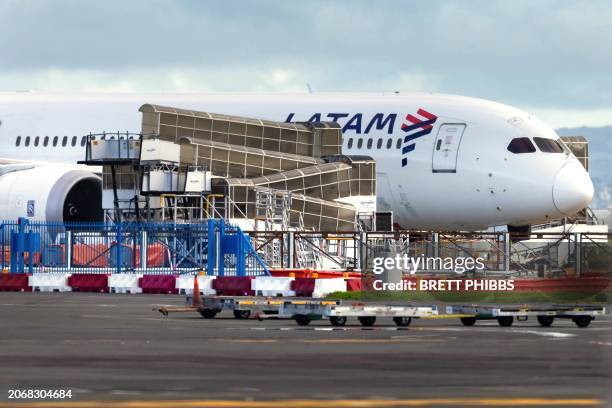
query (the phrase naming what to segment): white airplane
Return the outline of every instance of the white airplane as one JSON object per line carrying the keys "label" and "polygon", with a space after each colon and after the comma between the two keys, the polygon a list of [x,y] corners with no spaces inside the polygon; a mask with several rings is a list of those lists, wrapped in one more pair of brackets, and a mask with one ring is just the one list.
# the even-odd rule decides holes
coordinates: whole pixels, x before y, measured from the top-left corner
{"label": "white airplane", "polygon": [[0,93],[0,214],[0,220],[27,217],[37,220],[62,221],[99,219],[100,186],[98,176],[74,164],[85,156],[84,135],[89,133],[122,131],[139,132],[141,128],[140,106],[147,103],[204,111],[280,121],[337,121],[343,128],[343,153],[351,155],[369,155],[377,161],[377,211],[393,211],[395,221],[404,227],[443,230],[474,230],[499,225],[522,226],[557,219],[574,213],[588,205],[593,195],[593,186],[588,174],[551,127],[527,113],[515,108],[489,101],[466,97],[436,94],[324,94],[55,94],[28,92]]}

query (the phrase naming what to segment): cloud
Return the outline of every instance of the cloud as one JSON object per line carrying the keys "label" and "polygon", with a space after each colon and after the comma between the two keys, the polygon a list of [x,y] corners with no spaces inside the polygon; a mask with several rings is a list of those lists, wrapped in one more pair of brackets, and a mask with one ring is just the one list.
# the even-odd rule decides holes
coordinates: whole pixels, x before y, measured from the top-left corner
{"label": "cloud", "polygon": [[0,89],[150,91],[285,91],[304,90],[309,82],[318,91],[421,91],[444,92],[476,96],[538,110],[564,124],[562,112],[581,113],[578,118],[605,120],[605,109],[612,107],[612,53],[606,51],[612,40],[612,5],[607,1],[473,1],[469,2],[325,1],[294,2],[263,0],[257,2],[232,0],[220,2],[137,0],[122,2],[63,0],[40,0],[33,2],[0,1]]}
{"label": "cloud", "polygon": [[586,109],[569,109],[547,108],[528,106],[523,106],[520,108],[532,113],[537,117],[555,128],[574,128],[586,126],[587,127],[599,127],[612,124],[612,108]]}
{"label": "cloud", "polygon": [[422,73],[405,71],[371,78],[356,75],[352,78],[344,78],[337,80],[335,76],[331,77],[324,68],[314,66],[286,67],[253,66],[246,68],[239,66],[230,66],[222,68],[134,68],[107,70],[93,69],[63,69],[55,68],[40,70],[10,71],[0,76],[0,89],[60,92],[148,92],[152,91],[169,92],[230,92],[234,91],[257,92],[298,92],[307,90],[307,84],[311,84],[315,91],[331,91],[335,90],[348,91],[431,91],[435,81]]}

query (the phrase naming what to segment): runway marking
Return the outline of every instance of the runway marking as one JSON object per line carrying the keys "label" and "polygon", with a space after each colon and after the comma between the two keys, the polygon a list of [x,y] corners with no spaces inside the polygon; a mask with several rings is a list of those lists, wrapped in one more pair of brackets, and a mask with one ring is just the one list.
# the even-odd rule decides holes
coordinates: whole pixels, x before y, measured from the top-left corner
{"label": "runway marking", "polygon": [[430,399],[382,399],[360,400],[354,399],[332,400],[306,400],[302,399],[284,400],[251,401],[229,400],[155,400],[151,401],[141,400],[117,401],[85,401],[81,402],[73,401],[34,402],[18,403],[0,403],[0,408],[96,408],[100,407],[111,408],[221,408],[229,407],[246,408],[284,408],[288,407],[307,408],[326,408],[331,407],[352,408],[411,407],[428,407],[435,406],[458,407],[488,407],[495,406],[499,407],[556,406],[602,406],[605,402],[599,399],[527,398],[432,398]]}
{"label": "runway marking", "polygon": [[241,343],[276,343],[280,340],[276,339],[216,339],[214,340],[222,342]]}
{"label": "runway marking", "polygon": [[590,341],[589,344],[593,344],[607,346],[612,346],[612,342],[604,342],[594,341]]}
{"label": "runway marking", "polygon": [[246,328],[236,327],[229,327],[225,330],[240,330],[269,331],[323,331],[327,332],[338,331],[407,331],[412,329],[405,327],[250,327]]}
{"label": "runway marking", "polygon": [[574,337],[577,335],[569,333],[553,332],[544,331],[530,330],[510,330],[515,333],[533,334],[546,337],[561,338],[567,338]]}
{"label": "runway marking", "polygon": [[[298,339],[297,342],[301,343],[318,344],[316,343],[325,344],[348,344],[352,343],[359,344],[375,344],[396,343],[400,343],[414,341],[423,341],[423,338],[417,337],[392,338],[387,339]],[[444,339],[427,339],[427,342],[442,342],[447,341]]]}

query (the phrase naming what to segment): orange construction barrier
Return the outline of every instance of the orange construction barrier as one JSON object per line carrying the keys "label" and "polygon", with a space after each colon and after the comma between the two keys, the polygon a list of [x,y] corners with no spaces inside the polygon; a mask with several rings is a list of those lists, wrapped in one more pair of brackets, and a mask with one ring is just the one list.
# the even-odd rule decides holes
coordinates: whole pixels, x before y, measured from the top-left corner
{"label": "orange construction barrier", "polygon": [[104,244],[98,243],[96,244],[75,244],[73,247],[72,257],[74,266],[101,267],[108,267],[108,247]]}

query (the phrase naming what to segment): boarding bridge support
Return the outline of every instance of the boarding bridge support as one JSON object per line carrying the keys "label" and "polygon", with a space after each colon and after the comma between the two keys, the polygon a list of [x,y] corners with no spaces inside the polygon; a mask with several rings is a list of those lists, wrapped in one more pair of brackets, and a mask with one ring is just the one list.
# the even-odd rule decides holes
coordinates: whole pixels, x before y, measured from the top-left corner
{"label": "boarding bridge support", "polygon": [[509,232],[505,232],[507,233],[504,233],[504,267],[506,271],[510,271],[511,251],[511,247],[512,243],[511,239],[511,235]]}
{"label": "boarding bridge support", "polygon": [[582,265],[582,253],[581,249],[582,245],[582,235],[584,234],[575,233],[574,235],[575,257],[575,275],[577,278],[580,277],[581,273]]}

